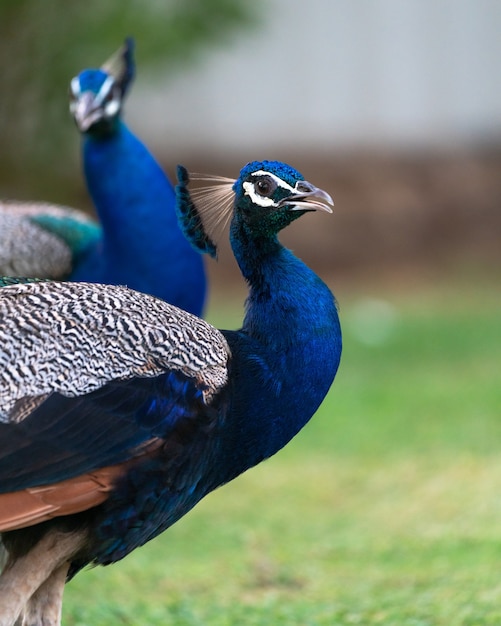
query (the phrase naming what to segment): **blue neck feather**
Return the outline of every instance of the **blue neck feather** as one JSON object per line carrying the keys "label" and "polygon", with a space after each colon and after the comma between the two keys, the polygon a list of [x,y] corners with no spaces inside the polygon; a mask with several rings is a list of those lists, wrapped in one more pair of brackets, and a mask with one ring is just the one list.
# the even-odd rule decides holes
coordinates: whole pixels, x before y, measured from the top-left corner
{"label": "blue neck feather", "polygon": [[[238,362],[238,370],[231,373],[231,382],[239,392],[233,395],[233,403],[229,410],[233,417],[226,423],[228,436],[234,437],[235,444],[224,449],[236,451],[233,459],[226,461],[226,470],[236,475],[279,450],[306,424],[318,408],[334,379],[340,360],[342,345],[341,332],[335,299],[323,281],[299,259],[281,245],[275,237],[254,246],[244,239],[238,224],[232,230],[232,247],[243,274],[250,286],[243,326],[239,332],[225,331],[231,349],[234,363]],[[239,441],[246,441],[246,449],[242,450]],[[252,371],[257,372],[257,377],[248,375]]]}
{"label": "blue neck feather", "polygon": [[119,119],[112,133],[84,136],[83,147],[84,170],[88,188],[102,225],[103,233],[100,245],[93,248],[70,279],[127,285],[138,290],[152,294],[200,316],[205,298],[205,274],[201,257],[184,238],[178,225],[175,210],[175,193],[169,181],[156,161],[141,142],[140,142]]}

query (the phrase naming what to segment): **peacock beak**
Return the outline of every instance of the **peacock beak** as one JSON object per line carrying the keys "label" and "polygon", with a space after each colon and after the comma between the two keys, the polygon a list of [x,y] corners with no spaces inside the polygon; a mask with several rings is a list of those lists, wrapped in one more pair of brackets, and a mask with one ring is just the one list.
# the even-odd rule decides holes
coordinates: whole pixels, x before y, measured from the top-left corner
{"label": "peacock beak", "polygon": [[294,191],[291,195],[283,199],[280,203],[281,206],[290,205],[291,210],[322,210],[331,214],[334,203],[331,197],[328,193],[306,181],[297,181]]}
{"label": "peacock beak", "polygon": [[78,98],[73,101],[70,106],[70,110],[74,118],[79,131],[83,133],[87,131],[95,123],[101,119],[102,115],[102,110],[100,106],[96,104],[95,93],[94,95],[91,91],[80,94]]}

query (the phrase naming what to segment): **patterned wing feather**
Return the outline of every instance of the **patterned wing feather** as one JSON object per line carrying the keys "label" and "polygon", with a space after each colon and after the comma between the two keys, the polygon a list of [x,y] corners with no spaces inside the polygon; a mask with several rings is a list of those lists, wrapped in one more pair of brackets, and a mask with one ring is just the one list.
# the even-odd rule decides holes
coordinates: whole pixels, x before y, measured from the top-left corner
{"label": "patterned wing feather", "polygon": [[[217,419],[218,396],[227,383],[229,351],[224,335],[204,321],[153,297],[122,287],[82,283],[22,282],[0,288],[0,406],[2,413],[0,424],[0,493],[25,492],[17,503],[19,523],[53,514],[59,515],[53,505],[53,490],[31,490],[41,486],[54,485],[89,473],[83,482],[71,483],[69,493],[78,507],[96,497],[102,500],[105,492],[95,481],[95,470],[125,463],[139,456],[155,441],[167,441],[179,424],[196,423],[203,429]],[[7,515],[6,525],[18,523]],[[68,484],[56,487],[64,494]],[[86,495],[80,497],[80,487]]]}
{"label": "patterned wing feather", "polygon": [[0,289],[0,421],[18,421],[24,413],[23,402],[36,403],[34,398],[56,392],[68,397],[75,397],[95,391],[111,381],[154,376],[173,370],[195,379],[204,392],[206,402],[226,383],[229,348],[222,334],[206,322],[158,299],[123,287],[82,283],[61,283],[41,282],[7,286]]}

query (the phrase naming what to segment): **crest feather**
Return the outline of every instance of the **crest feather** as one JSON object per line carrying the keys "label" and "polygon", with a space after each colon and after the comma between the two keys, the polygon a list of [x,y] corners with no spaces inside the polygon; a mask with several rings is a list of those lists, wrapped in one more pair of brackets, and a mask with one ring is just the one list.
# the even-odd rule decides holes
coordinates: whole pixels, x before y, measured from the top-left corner
{"label": "crest feather", "polygon": [[113,77],[122,90],[122,96],[124,96],[133,80],[135,72],[134,53],[134,39],[128,36],[125,40],[123,45],[109,57],[107,61],[101,66],[101,70]]}
{"label": "crest feather", "polygon": [[[216,247],[213,241],[227,225],[233,212],[235,180],[230,178],[196,173],[188,173],[182,166],[178,166],[178,177],[179,183],[176,189],[178,200],[178,217],[181,227],[188,238],[197,249],[215,256],[216,252]],[[199,186],[189,191],[186,186],[192,180],[213,184]]]}

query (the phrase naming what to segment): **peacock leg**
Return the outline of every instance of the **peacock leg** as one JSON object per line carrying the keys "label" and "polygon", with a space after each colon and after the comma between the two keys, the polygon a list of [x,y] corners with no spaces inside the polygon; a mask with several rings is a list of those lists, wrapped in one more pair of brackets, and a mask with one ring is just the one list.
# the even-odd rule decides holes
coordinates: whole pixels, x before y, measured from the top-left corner
{"label": "peacock leg", "polygon": [[[49,533],[42,539],[24,556],[8,562],[0,578],[0,626],[34,626],[57,626],[60,622],[62,594],[66,573],[72,556],[77,552],[82,545],[85,537],[85,533],[63,533],[58,531]],[[49,604],[42,607],[44,601]]]}

